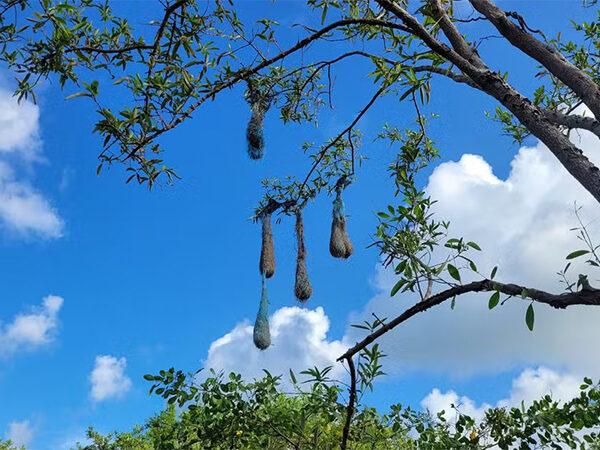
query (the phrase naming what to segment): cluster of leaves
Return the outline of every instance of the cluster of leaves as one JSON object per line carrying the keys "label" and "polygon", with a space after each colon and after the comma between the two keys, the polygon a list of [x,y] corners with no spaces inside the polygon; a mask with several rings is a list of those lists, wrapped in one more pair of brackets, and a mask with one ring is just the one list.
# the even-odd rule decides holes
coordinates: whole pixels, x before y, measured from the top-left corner
{"label": "cluster of leaves", "polygon": [[0,439],[0,450],[25,450],[25,448],[23,447],[18,447],[14,446],[10,440],[8,441],[4,441]]}
{"label": "cluster of leaves", "polygon": [[[339,400],[343,391],[339,383],[328,378],[329,369],[313,369],[303,372],[309,379],[299,384],[294,373],[289,373],[294,392],[282,392],[280,378],[267,373],[262,379],[247,383],[237,374],[222,375],[214,373],[196,386],[197,374],[184,375],[171,369],[160,375],[148,377],[165,390],[160,395],[168,399],[190,398],[182,403],[186,407],[178,412],[173,405],[130,432],[103,435],[91,429],[87,433],[92,443],[79,450],[202,449],[333,449],[338,447],[342,432],[345,407]],[[586,378],[581,387],[581,394],[568,402],[559,403],[547,395],[527,406],[489,409],[481,421],[460,412],[460,405],[453,405],[451,410],[434,415],[394,404],[385,415],[363,404],[354,417],[350,431],[348,447],[358,450],[465,449],[567,448],[598,449],[600,444],[600,387]],[[189,391],[193,384],[198,390]],[[304,384],[308,389],[299,389]]]}
{"label": "cluster of leaves", "polygon": [[573,251],[566,256],[567,263],[563,269],[557,273],[565,287],[565,291],[574,292],[579,288],[587,289],[591,288],[587,275],[579,274],[578,279],[574,280],[569,278],[569,271],[574,260],[579,259],[585,259],[585,263],[591,267],[596,268],[600,267],[600,257],[599,253],[600,245],[595,243],[590,233],[587,225],[585,224],[581,214],[581,209],[575,203],[574,212],[579,225],[569,231],[575,232],[577,238],[582,244],[584,248]]}
{"label": "cluster of leaves", "polygon": [[288,70],[282,65],[264,64],[265,72],[252,77],[248,69],[256,59],[262,60],[274,42],[275,20],[262,19],[246,25],[241,21],[232,5],[225,5],[218,1],[200,4],[194,0],[179,0],[158,9],[159,1],[151,10],[159,17],[134,29],[131,21],[107,2],[91,0],[34,2],[6,0],[0,4],[0,59],[18,75],[18,87],[15,92],[19,99],[35,95],[36,86],[45,79],[56,79],[63,88],[80,90],[67,98],[88,97],[94,102],[100,117],[94,128],[104,139],[98,172],[104,164],[117,161],[128,164],[132,179],[152,185],[163,173],[169,182],[177,175],[174,170],[165,166],[157,138],[186,120],[203,103],[214,98],[217,93],[244,80],[250,81],[272,99],[285,121],[313,121],[324,89],[320,79],[323,69],[318,63]]}
{"label": "cluster of leaves", "polygon": [[[452,405],[452,411],[443,411],[435,417],[398,406],[392,406],[392,417],[397,427],[416,431],[420,435],[417,439],[409,441],[410,445],[405,448],[448,449],[481,449],[498,448],[503,450],[514,449],[546,448],[555,449],[571,448],[576,449],[600,449],[600,402],[600,387],[587,377],[581,386],[580,395],[571,400],[561,403],[553,399],[548,395],[536,400],[529,406],[505,408],[490,408],[485,413],[485,417],[478,422],[472,417],[460,413],[460,405]],[[456,419],[448,420],[445,413],[450,413]]]}
{"label": "cluster of leaves", "polygon": [[[458,238],[448,238],[449,222],[436,220],[432,208],[435,202],[423,189],[418,187],[418,174],[438,157],[438,151],[425,132],[425,122],[423,118],[418,118],[420,126],[418,131],[407,129],[402,132],[396,127],[386,126],[379,137],[399,146],[396,159],[388,168],[395,185],[395,195],[400,199],[399,206],[388,205],[387,210],[378,212],[380,221],[375,236],[377,240],[375,244],[379,249],[385,265],[394,267],[395,273],[401,277],[391,290],[391,297],[400,292],[417,292],[423,300],[432,294],[432,287],[439,284],[447,286],[461,281],[461,268],[478,273],[477,267],[474,261],[465,254],[470,250],[481,250],[477,243]],[[439,250],[440,246],[446,250],[442,256]]]}
{"label": "cluster of leaves", "polygon": [[[210,448],[215,449],[333,449],[339,446],[345,415],[345,407],[339,400],[342,389],[327,376],[331,368],[322,370],[312,369],[301,373],[309,378],[303,382],[298,382],[294,373],[290,373],[292,392],[281,391],[281,376],[273,376],[266,371],[262,379],[251,382],[244,382],[240,375],[232,373],[226,376],[212,372],[204,381],[198,382],[198,374],[185,375],[172,369],[155,376],[149,375],[145,378],[154,381],[153,391],[166,399],[169,405],[166,410],[148,421],[143,427],[139,427],[128,433],[114,433],[104,437],[90,428],[88,436],[94,443],[82,448],[89,450],[196,449]],[[386,425],[375,411],[365,409],[355,418],[352,439],[352,449],[393,449],[404,437]],[[177,414],[174,403],[186,408]]]}

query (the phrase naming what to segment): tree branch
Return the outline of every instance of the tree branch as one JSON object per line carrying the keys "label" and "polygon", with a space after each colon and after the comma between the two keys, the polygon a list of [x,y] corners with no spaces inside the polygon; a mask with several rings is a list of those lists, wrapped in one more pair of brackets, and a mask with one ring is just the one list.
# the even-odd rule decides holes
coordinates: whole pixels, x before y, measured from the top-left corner
{"label": "tree branch", "polygon": [[174,128],[193,113],[200,105],[220,92],[257,73],[261,70],[279,61],[314,42],[336,28],[352,25],[366,25],[379,26],[383,28],[390,28],[410,32],[405,26],[392,22],[373,19],[344,19],[332,23],[315,32],[309,36],[301,40],[293,46],[271,58],[262,62],[251,68],[245,68],[240,70],[234,75],[226,81],[216,86],[191,105],[178,117],[166,126],[147,137],[144,141],[149,142],[165,132]]}
{"label": "tree branch", "polygon": [[535,60],[539,62],[563,83],[576,93],[590,109],[596,117],[600,117],[600,87],[586,74],[570,62],[559,52],[549,45],[537,39],[524,28],[517,25],[508,18],[507,14],[488,0],[469,0],[475,9],[489,20],[502,35],[514,46]]}
{"label": "tree branch", "polygon": [[570,129],[581,129],[589,131],[599,137],[600,137],[600,122],[592,117],[588,117],[577,115],[566,114],[548,109],[544,109],[542,110],[547,119],[563,127]]}
{"label": "tree branch", "polygon": [[560,309],[564,309],[569,306],[582,305],[600,306],[600,289],[589,288],[574,292],[569,292],[561,294],[555,294],[514,284],[505,284],[485,279],[480,281],[452,287],[416,304],[389,322],[383,325],[352,347],[339,357],[337,361],[347,360],[352,357],[381,336],[412,317],[444,302],[449,299],[471,292],[497,291],[512,296],[520,296],[525,294],[528,299]]}
{"label": "tree branch", "polygon": [[[455,51],[433,37],[421,23],[392,0],[376,0],[382,7],[395,15],[418,37],[432,50],[455,65],[483,91],[496,99],[510,111],[531,133],[542,141],[557,158],[566,170],[600,203],[600,170],[584,155],[582,151],[563,134],[557,125],[547,119],[541,109],[524,96],[499,75],[487,67],[476,67]],[[495,8],[488,0],[469,0],[474,4],[490,5]],[[583,74],[578,69],[574,68],[578,73]],[[599,101],[595,109],[600,108]],[[529,35],[535,41],[541,45],[536,39]]]}
{"label": "tree branch", "polygon": [[352,356],[346,358],[348,364],[350,376],[349,398],[346,413],[346,417],[345,422],[342,433],[342,440],[340,446],[340,450],[346,450],[349,433],[353,414],[354,414],[354,405],[356,401],[356,372]]}
{"label": "tree branch", "polygon": [[470,45],[456,27],[443,7],[440,0],[429,0],[429,4],[432,10],[434,17],[438,22],[442,30],[456,52],[458,53],[472,64],[479,67],[485,67],[477,52],[477,50]]}
{"label": "tree branch", "polygon": [[118,48],[110,49],[100,48],[89,46],[72,47],[65,49],[65,53],[68,52],[79,51],[91,53],[110,54],[114,54],[125,53],[130,51],[139,50],[149,50],[154,49],[152,45],[141,44],[132,45]]}
{"label": "tree branch", "polygon": [[362,109],[349,126],[339,133],[335,139],[334,139],[322,149],[318,157],[310,169],[298,191],[298,199],[299,199],[310,177],[316,168],[320,163],[329,149],[334,145],[347,133],[351,131],[361,118],[371,107],[377,99],[389,86],[388,84],[384,84],[373,96],[366,106]]}

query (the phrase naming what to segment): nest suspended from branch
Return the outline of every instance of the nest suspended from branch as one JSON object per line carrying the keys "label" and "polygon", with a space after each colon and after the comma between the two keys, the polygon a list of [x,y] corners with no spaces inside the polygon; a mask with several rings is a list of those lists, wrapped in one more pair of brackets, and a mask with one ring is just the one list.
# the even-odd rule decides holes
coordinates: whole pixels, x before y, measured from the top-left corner
{"label": "nest suspended from branch", "polygon": [[275,271],[275,263],[274,252],[273,235],[271,225],[271,213],[261,215],[262,229],[262,241],[259,268],[260,273],[265,275],[267,279],[273,276]]}
{"label": "nest suspended from branch", "polygon": [[253,109],[247,128],[246,135],[248,145],[247,149],[249,157],[254,160],[261,159],[264,155],[264,146],[263,117],[262,112]]}
{"label": "nest suspended from branch", "polygon": [[268,314],[268,299],[266,285],[266,277],[263,273],[262,280],[262,291],[260,303],[254,326],[253,335],[253,341],[256,347],[261,350],[265,350],[270,346],[271,342],[269,325]]}
{"label": "nest suspended from branch", "polygon": [[256,86],[255,80],[247,79],[248,88],[246,94],[247,101],[249,102],[251,111],[251,116],[247,126],[246,135],[248,145],[247,149],[249,157],[254,160],[260,159],[264,156],[265,150],[265,141],[263,127],[263,119],[270,106],[271,101],[271,97],[268,92],[261,92],[260,88]]}
{"label": "nest suspended from branch", "polygon": [[308,276],[306,262],[306,249],[304,239],[304,229],[301,209],[296,210],[296,224],[297,246],[297,259],[295,283],[295,295],[299,301],[303,302],[308,300],[312,294],[312,288]]}
{"label": "nest suspended from branch", "polygon": [[330,244],[330,252],[333,257],[346,259],[353,254],[353,246],[347,234],[346,227],[346,220],[344,204],[341,198],[341,188],[336,188],[337,193],[333,205],[333,217],[331,229]]}

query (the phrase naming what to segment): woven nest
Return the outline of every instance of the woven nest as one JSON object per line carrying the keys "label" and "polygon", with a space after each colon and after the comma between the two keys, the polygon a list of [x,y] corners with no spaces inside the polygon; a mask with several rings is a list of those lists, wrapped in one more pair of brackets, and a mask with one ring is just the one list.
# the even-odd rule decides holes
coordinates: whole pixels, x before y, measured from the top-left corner
{"label": "woven nest", "polygon": [[271,215],[267,214],[262,217],[262,239],[261,252],[259,266],[259,270],[261,274],[265,274],[266,278],[269,278],[273,276],[275,271],[275,263],[274,252],[273,235],[271,225]]}
{"label": "woven nest", "polygon": [[330,248],[331,255],[337,258],[347,258],[353,254],[353,246],[347,234],[346,227],[346,219],[344,211],[344,205],[339,192],[334,202],[332,226],[331,225]]}
{"label": "woven nest", "polygon": [[266,287],[266,279],[263,275],[262,287],[262,291],[260,303],[254,326],[253,335],[253,340],[256,347],[261,350],[265,350],[270,346],[271,342],[268,315],[268,299]]}
{"label": "woven nest", "polygon": [[264,146],[265,144],[263,128],[263,118],[261,113],[253,110],[247,128],[246,135],[248,146],[247,150],[250,158],[255,160],[260,159],[264,156]]}
{"label": "woven nest", "polygon": [[308,276],[306,262],[306,251],[304,239],[304,230],[302,216],[300,210],[296,214],[296,230],[298,251],[297,258],[295,285],[295,295],[298,300],[303,302],[309,299],[312,294],[312,288]]}

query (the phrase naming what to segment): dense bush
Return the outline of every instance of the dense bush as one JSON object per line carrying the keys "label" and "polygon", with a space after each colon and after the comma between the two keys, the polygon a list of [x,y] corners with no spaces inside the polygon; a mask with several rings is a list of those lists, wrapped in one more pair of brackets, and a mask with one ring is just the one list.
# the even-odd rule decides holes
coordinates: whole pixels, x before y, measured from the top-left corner
{"label": "dense bush", "polygon": [[[309,378],[299,383],[292,372],[289,392],[282,390],[281,378],[267,373],[262,379],[248,383],[237,374],[214,374],[199,383],[197,375],[185,374],[169,369],[156,376],[146,375],[147,379],[154,381],[151,391],[165,398],[168,405],[165,410],[130,432],[103,435],[90,428],[88,435],[93,444],[77,448],[89,450],[204,449],[286,449],[323,450],[339,448],[346,415],[344,384],[327,378],[328,369],[321,371],[315,369],[304,372]],[[600,425],[600,389],[586,378],[579,396],[568,402],[558,403],[547,395],[525,408],[490,408],[481,422],[462,414],[458,405],[456,411],[436,416],[395,405],[385,415],[359,402],[350,429],[348,448],[357,450],[410,449],[482,449],[577,448],[600,449],[600,441],[597,430]]]}

